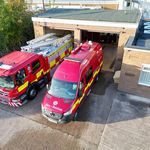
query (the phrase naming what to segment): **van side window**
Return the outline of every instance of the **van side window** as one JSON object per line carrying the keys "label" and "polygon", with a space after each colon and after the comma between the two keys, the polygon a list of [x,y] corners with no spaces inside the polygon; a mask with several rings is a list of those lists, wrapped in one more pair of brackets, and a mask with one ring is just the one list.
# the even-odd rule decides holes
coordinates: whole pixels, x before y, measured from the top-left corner
{"label": "van side window", "polygon": [[86,79],[86,83],[88,83],[90,79],[91,79],[93,75],[92,68],[90,68],[87,72],[85,77]]}
{"label": "van side window", "polygon": [[32,73],[35,73],[40,67],[40,62],[41,61],[37,60],[33,62],[32,65]]}
{"label": "van side window", "polygon": [[24,78],[25,80],[26,74],[25,69],[23,69],[19,70],[16,74],[15,78],[16,80],[16,84],[18,85],[22,85],[24,82]]}

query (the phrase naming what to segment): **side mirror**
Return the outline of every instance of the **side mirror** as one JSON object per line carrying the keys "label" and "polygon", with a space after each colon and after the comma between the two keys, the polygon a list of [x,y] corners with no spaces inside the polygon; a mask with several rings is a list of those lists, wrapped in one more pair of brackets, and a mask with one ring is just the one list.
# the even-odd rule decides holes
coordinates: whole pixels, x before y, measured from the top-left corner
{"label": "side mirror", "polygon": [[83,86],[83,83],[81,82],[80,81],[79,90],[82,90]]}
{"label": "side mirror", "polygon": [[50,86],[49,84],[46,84],[46,89],[49,90]]}

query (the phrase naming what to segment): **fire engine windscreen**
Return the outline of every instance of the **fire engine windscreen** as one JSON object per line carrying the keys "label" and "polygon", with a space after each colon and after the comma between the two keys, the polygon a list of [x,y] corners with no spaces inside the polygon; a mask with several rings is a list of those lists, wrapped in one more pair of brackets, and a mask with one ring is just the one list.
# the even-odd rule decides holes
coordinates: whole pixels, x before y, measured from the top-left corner
{"label": "fire engine windscreen", "polygon": [[75,98],[77,89],[77,83],[70,82],[59,80],[55,78],[53,78],[52,81],[52,83],[49,91],[48,92],[49,94],[55,97],[61,98],[69,100],[73,100]]}
{"label": "fire engine windscreen", "polygon": [[14,82],[12,77],[10,76],[0,76],[0,87],[12,89],[14,88]]}

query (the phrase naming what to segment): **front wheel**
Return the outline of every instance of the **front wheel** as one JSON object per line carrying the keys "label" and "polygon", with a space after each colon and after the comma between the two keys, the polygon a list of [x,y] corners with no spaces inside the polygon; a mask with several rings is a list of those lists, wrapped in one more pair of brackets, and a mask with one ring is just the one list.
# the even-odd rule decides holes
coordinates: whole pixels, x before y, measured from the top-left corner
{"label": "front wheel", "polygon": [[37,88],[36,88],[33,86],[32,88],[31,86],[28,92],[28,98],[31,100],[35,98],[38,92]]}
{"label": "front wheel", "polygon": [[74,115],[73,120],[73,121],[77,121],[79,113],[79,108],[78,108]]}
{"label": "front wheel", "polygon": [[98,74],[96,78],[95,77],[95,82],[98,82],[99,78]]}
{"label": "front wheel", "polygon": [[87,96],[89,96],[91,92],[91,89],[89,89],[87,93]]}

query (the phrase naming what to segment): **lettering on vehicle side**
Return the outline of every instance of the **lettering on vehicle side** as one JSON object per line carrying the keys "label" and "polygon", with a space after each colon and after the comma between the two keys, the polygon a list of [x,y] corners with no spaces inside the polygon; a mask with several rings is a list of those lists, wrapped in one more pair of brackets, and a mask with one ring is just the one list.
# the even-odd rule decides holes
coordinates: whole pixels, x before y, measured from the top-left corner
{"label": "lettering on vehicle side", "polygon": [[50,105],[48,104],[46,104],[46,107],[50,107]]}
{"label": "lettering on vehicle side", "polygon": [[55,106],[53,106],[51,107],[57,110],[62,111],[62,109]]}

